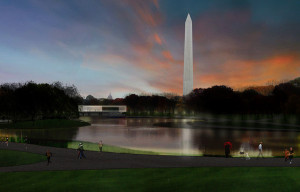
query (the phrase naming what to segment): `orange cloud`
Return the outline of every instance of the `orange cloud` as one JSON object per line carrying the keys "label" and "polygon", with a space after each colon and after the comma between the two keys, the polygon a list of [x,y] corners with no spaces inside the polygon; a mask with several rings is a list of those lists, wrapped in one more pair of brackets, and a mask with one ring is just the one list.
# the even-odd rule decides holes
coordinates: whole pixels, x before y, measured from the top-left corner
{"label": "orange cloud", "polygon": [[[134,11],[135,11],[138,16],[139,17],[140,17],[143,22],[151,26],[156,26],[162,22],[162,16],[158,10],[159,6],[158,5],[158,1],[152,1],[149,5],[149,2],[145,1],[134,1],[129,0],[125,1],[125,3],[131,6],[133,10]],[[156,7],[156,11],[155,11],[151,9],[151,5]]]}
{"label": "orange cloud", "polygon": [[162,45],[162,41],[158,34],[156,33],[155,32],[154,37],[155,42],[159,44],[160,45]]}
{"label": "orange cloud", "polygon": [[285,55],[281,56],[276,56],[265,61],[269,62],[274,63],[272,64],[280,65],[288,63],[292,63],[290,62],[294,61],[295,57],[294,55]]}
{"label": "orange cloud", "polygon": [[214,73],[206,74],[196,74],[196,79],[200,79],[197,82],[197,87],[206,87],[219,84],[218,85],[222,84],[230,86],[234,88],[239,88],[248,86],[261,85],[265,85],[269,81],[275,80],[292,79],[297,77],[300,73],[300,62],[299,57],[296,57],[293,53],[288,55],[277,55],[269,58],[256,61],[250,60],[232,60],[225,63],[221,65],[219,69],[216,68]]}
{"label": "orange cloud", "polygon": [[170,52],[171,51],[164,50],[163,52],[162,50],[162,55],[167,59],[170,61],[173,61],[174,60]]}

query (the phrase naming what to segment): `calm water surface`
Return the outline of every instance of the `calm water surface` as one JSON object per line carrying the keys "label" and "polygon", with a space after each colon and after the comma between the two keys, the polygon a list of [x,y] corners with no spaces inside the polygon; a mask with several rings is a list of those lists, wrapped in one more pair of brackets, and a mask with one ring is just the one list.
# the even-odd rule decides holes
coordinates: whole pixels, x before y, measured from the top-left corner
{"label": "calm water surface", "polygon": [[105,144],[135,149],[163,152],[167,153],[188,154],[224,155],[224,142],[231,141],[233,144],[232,155],[238,155],[240,151],[245,151],[254,156],[258,153],[257,148],[259,141],[263,142],[265,156],[274,156],[283,155],[282,151],[285,146],[293,146],[297,154],[297,149],[300,144],[300,137],[299,132],[293,131],[270,131],[248,130],[218,129],[201,127],[199,120],[187,119],[151,118],[125,118],[103,119],[95,117],[84,117],[84,120],[90,122],[91,126],[82,127],[75,129],[27,130],[0,130],[2,136],[26,135],[30,138],[37,139],[62,140],[73,140],[93,142],[99,142],[101,139]]}

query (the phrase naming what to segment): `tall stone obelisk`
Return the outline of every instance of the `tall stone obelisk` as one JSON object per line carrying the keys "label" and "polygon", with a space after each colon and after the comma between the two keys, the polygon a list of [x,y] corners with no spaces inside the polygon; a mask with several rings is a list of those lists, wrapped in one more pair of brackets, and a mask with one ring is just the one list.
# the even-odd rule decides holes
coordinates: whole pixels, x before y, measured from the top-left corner
{"label": "tall stone obelisk", "polygon": [[190,93],[193,89],[193,52],[192,33],[192,21],[190,16],[188,13],[188,15],[185,22],[185,36],[184,55],[184,65],[183,84],[183,95],[186,95]]}

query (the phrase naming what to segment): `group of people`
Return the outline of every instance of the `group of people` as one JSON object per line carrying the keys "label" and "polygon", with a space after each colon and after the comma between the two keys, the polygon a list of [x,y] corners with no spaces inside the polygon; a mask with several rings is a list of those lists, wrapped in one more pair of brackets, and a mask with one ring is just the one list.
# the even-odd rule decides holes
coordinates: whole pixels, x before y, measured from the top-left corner
{"label": "group of people", "polygon": [[[77,158],[79,159],[86,158],[85,153],[84,155],[84,151],[83,144],[81,143],[79,143],[78,150],[77,148],[78,154]],[[98,144],[99,150],[99,152],[102,152],[103,144],[101,139]]]}
{"label": "group of people", "polygon": [[[293,158],[294,154],[294,151],[292,147],[291,148],[290,146],[289,151],[286,147],[283,153],[285,154],[285,161],[288,161],[288,159],[291,165],[292,163]],[[232,145],[231,142],[225,142],[224,144],[225,152],[225,156],[227,159],[230,155],[230,150],[232,149]],[[258,150],[259,152],[257,158],[262,157],[260,158],[264,158],[263,155],[263,142],[260,142],[258,146]],[[244,152],[241,153],[244,154]]]}
{"label": "group of people", "polygon": [[[83,144],[81,143],[79,143],[77,150],[78,154],[77,152],[77,158],[79,159],[86,158],[85,153],[84,155],[84,151]],[[52,156],[52,153],[48,150],[47,149],[45,156],[46,154],[47,160],[47,164],[48,166],[51,162],[50,160]],[[103,144],[101,139],[98,144],[99,150],[99,152],[102,152]]]}
{"label": "group of people", "polygon": [[[289,159],[289,163],[292,164],[292,162],[294,155],[294,151],[292,147],[290,147],[289,150],[286,147],[285,149],[283,153],[284,153],[285,157],[285,161],[288,161]],[[81,143],[79,143],[77,150],[78,151],[77,156],[78,159],[86,158],[84,151],[83,144]],[[232,149],[232,145],[231,142],[225,142],[224,144],[225,152],[225,156],[226,158],[230,157],[230,150]],[[258,146],[258,150],[259,152],[257,158],[260,157],[264,158],[263,157],[263,144],[261,141]],[[48,149],[46,153],[47,159],[47,165],[49,165],[52,154]],[[99,150],[99,152],[102,152],[103,146],[102,140],[100,140],[98,144]],[[5,143],[7,144],[8,147],[8,142],[9,138],[7,136],[5,139]],[[27,135],[25,139],[25,144],[28,142]],[[26,146],[26,151],[27,149],[27,144]]]}
{"label": "group of people", "polygon": [[[9,142],[9,137],[8,136],[6,137],[0,137],[0,142],[1,144],[4,143],[7,145],[8,148]],[[29,137],[25,136],[23,142],[24,140],[26,150],[27,150],[28,138]]]}

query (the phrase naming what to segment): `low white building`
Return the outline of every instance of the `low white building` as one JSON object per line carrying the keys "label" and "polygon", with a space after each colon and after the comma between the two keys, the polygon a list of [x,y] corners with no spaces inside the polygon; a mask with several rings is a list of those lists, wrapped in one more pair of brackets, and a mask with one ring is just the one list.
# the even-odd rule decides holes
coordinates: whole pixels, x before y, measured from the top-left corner
{"label": "low white building", "polygon": [[127,111],[127,106],[125,105],[79,105],[78,107],[78,111],[80,116],[116,116],[125,115],[125,114]]}

